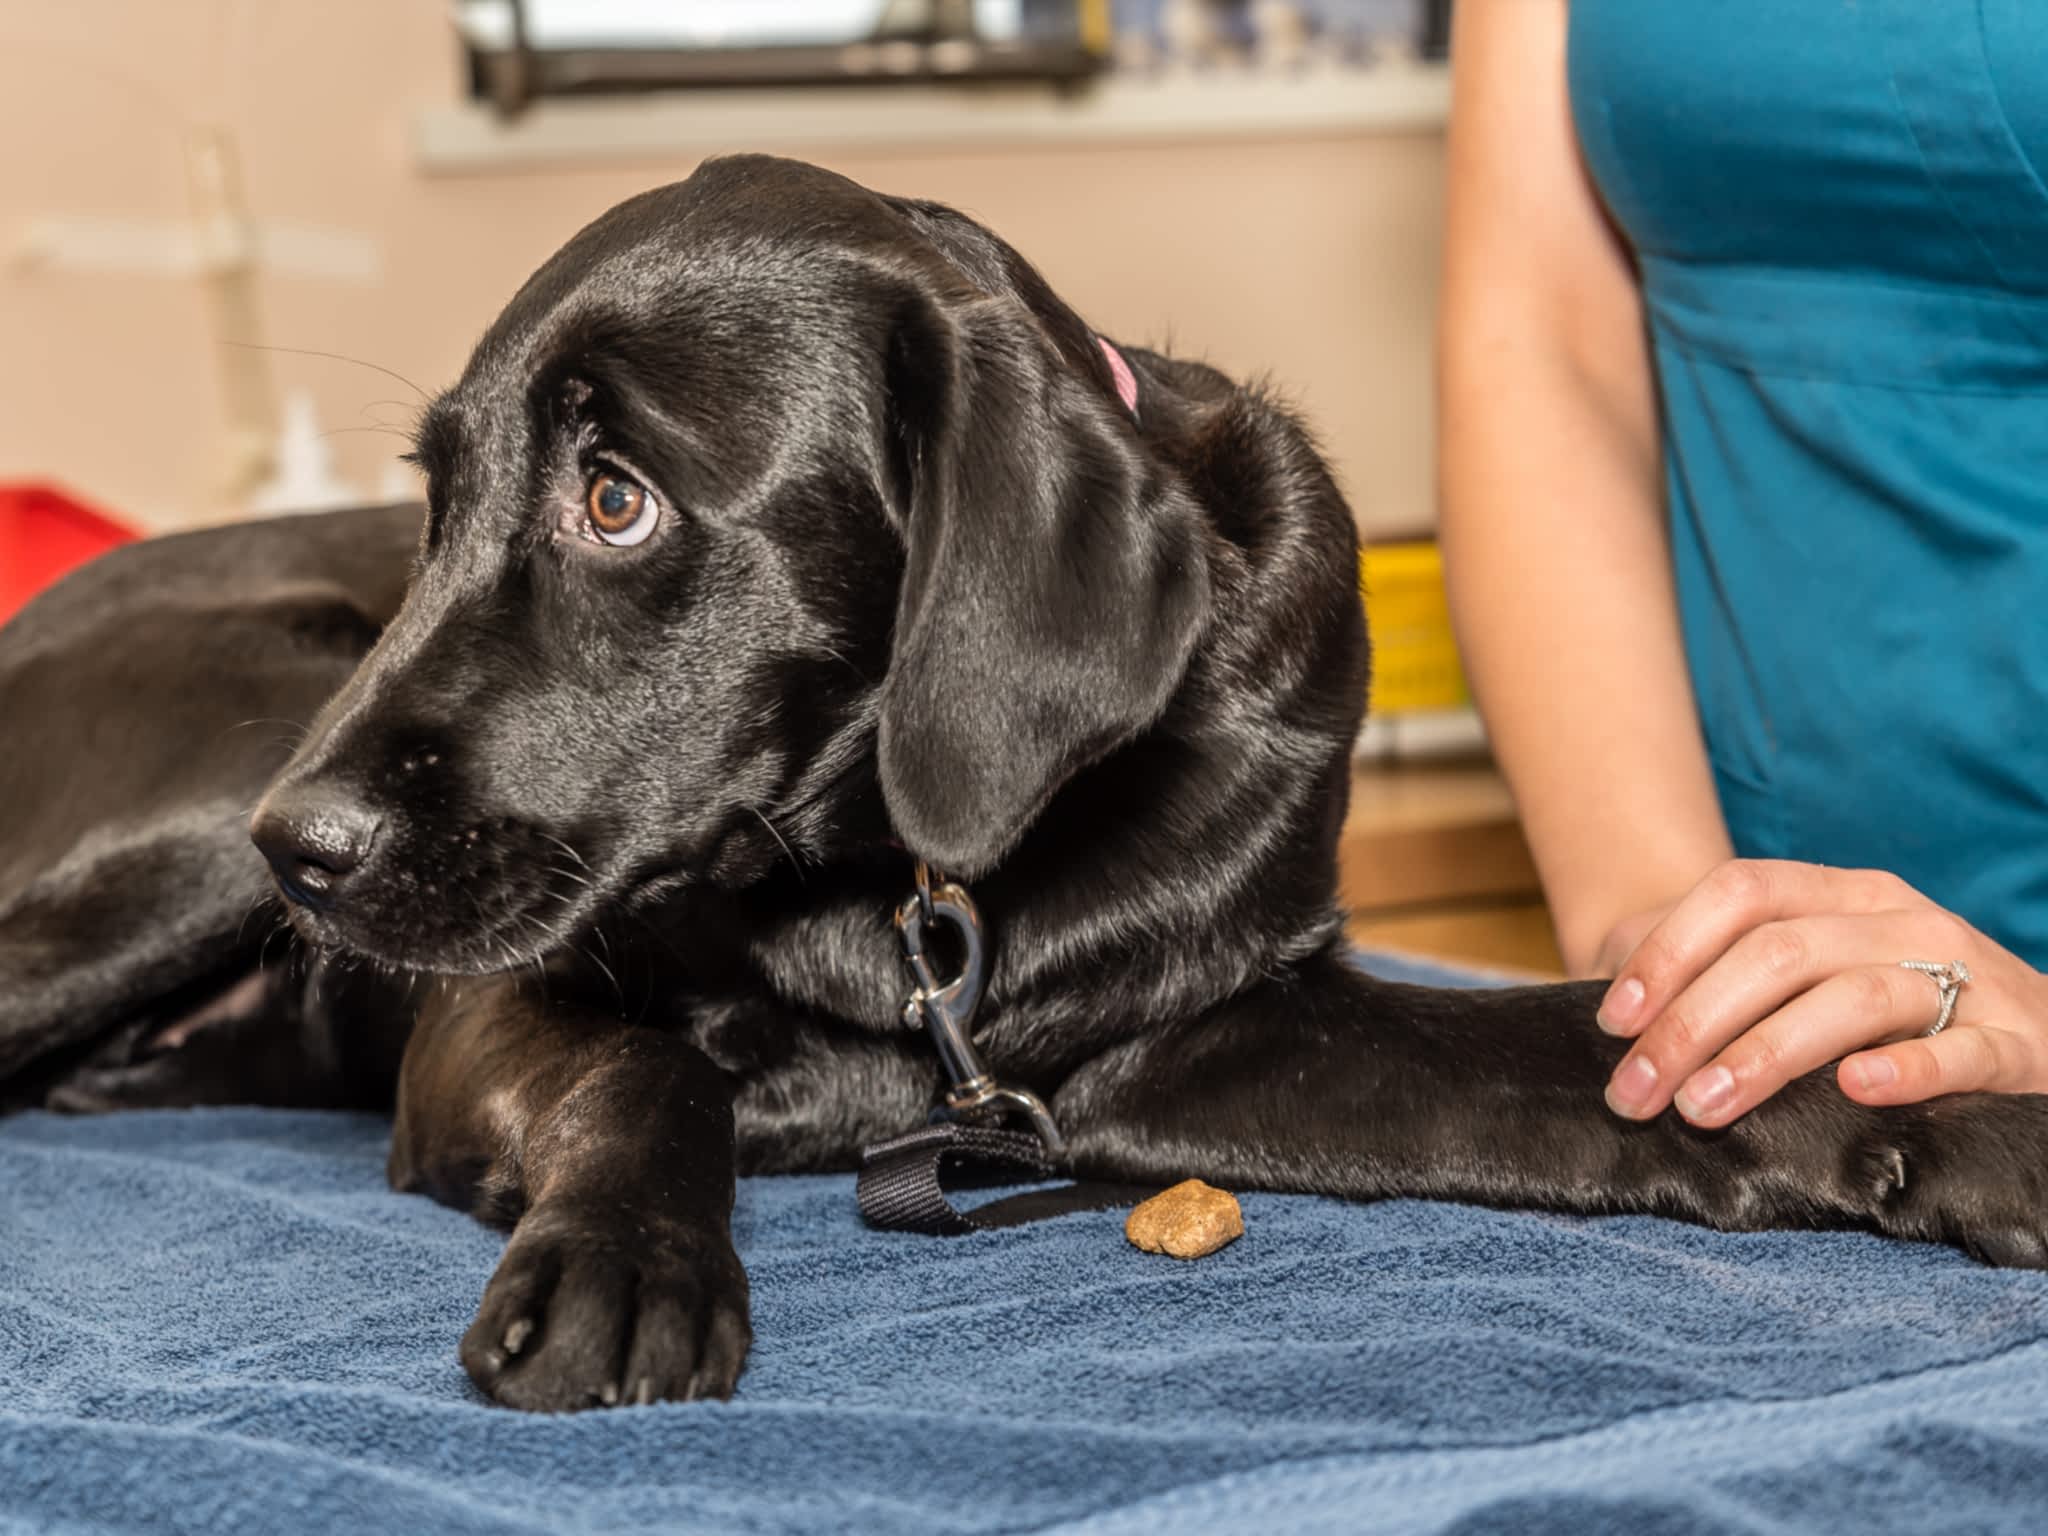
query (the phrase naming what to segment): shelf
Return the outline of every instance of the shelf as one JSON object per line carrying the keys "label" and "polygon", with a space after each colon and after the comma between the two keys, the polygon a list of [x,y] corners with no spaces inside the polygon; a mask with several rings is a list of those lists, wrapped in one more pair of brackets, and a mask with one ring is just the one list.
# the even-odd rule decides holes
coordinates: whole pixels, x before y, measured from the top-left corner
{"label": "shelf", "polygon": [[429,174],[455,174],[756,149],[864,147],[940,149],[1436,131],[1449,113],[1449,75],[1443,66],[1392,62],[1365,69],[1329,69],[1289,76],[1223,72],[1136,77],[1118,75],[1067,93],[1042,85],[875,85],[703,91],[545,100],[509,123],[483,105],[468,102],[425,109],[411,123],[415,164]]}
{"label": "shelf", "polygon": [[1480,964],[1526,976],[1559,976],[1562,972],[1536,870],[1521,831],[1508,787],[1490,763],[1366,765],[1354,769],[1349,811],[1340,843],[1340,897],[1353,916],[1348,931],[1358,944]]}

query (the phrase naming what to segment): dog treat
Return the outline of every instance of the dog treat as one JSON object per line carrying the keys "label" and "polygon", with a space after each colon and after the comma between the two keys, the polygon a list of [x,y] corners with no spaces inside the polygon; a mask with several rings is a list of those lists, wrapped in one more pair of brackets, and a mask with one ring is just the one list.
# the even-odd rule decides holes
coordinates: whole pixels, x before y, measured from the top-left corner
{"label": "dog treat", "polygon": [[1240,1207],[1235,1195],[1190,1178],[1135,1206],[1126,1222],[1125,1235],[1130,1242],[1141,1249],[1193,1260],[1211,1254],[1243,1235],[1244,1229]]}

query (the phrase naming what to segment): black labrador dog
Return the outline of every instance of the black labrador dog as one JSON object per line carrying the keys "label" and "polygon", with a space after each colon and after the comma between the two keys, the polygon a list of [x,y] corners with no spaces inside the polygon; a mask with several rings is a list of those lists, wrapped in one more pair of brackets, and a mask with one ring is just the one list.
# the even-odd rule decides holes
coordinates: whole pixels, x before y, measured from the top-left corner
{"label": "black labrador dog", "polygon": [[736,1172],[849,1168],[861,1147],[922,1123],[943,1085],[931,1043],[903,1026],[908,983],[894,918],[921,859],[973,889],[994,945],[976,1042],[991,1071],[1049,1104],[1080,1175],[1351,1196],[1419,1195],[1586,1212],[1654,1212],[1729,1228],[1842,1225],[1961,1245],[1993,1263],[2048,1262],[2048,1116],[2040,1099],[1976,1098],[1872,1112],[1814,1074],[1723,1132],[1608,1114],[1598,1088],[1623,1048],[1592,1024],[1597,987],[1436,992],[1372,979],[1345,958],[1334,859],[1367,675],[1352,518],[1306,432],[1282,407],[1206,367],[1100,341],[1015,251],[966,217],[784,160],[727,158],[603,215],[531,277],[418,427],[428,506],[198,533],[121,552],[57,587],[0,637],[0,1094],[71,1109],[218,1099],[397,1104],[390,1177],[512,1228],[461,1358],[498,1401],[542,1410],[730,1392],[749,1344],[747,1282],[727,1232]]}

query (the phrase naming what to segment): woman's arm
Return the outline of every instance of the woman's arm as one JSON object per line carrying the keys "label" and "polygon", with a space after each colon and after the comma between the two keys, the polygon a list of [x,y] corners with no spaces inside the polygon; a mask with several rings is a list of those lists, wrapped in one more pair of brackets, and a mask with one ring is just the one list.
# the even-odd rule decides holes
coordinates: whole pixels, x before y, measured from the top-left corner
{"label": "woman's arm", "polygon": [[1659,435],[1640,290],[1627,251],[1608,223],[1579,155],[1565,87],[1566,0],[1462,0],[1457,10],[1443,305],[1439,336],[1441,536],[1460,644],[1500,762],[1513,789],[1551,906],[1566,963],[1575,975],[1592,972],[1615,925],[1675,901],[1731,850],[1702,742],[1679,632],[1662,507]]}
{"label": "woman's arm", "polygon": [[[1599,1012],[1604,1028],[1633,1041],[1606,1091],[1616,1113],[1643,1120],[1672,1107],[1698,1126],[1725,1126],[1798,1076],[1835,1060],[1841,1090],[1865,1104],[1898,1104],[1965,1090],[2048,1092],[2048,977],[1890,875],[1802,864],[1734,861],[1704,751],[1679,633],[1660,495],[1660,448],[1640,288],[1579,161],[1564,82],[1566,0],[1460,0],[1440,356],[1442,535],[1459,638],[1501,762],[1513,786],[1572,970],[1619,967]],[[1947,984],[1899,961],[1958,964]]]}

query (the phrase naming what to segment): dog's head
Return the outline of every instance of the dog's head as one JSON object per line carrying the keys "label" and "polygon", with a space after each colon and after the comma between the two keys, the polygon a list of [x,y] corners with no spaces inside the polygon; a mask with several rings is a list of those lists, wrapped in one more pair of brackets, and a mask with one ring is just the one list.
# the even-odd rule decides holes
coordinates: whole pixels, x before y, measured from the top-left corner
{"label": "dog's head", "polygon": [[417,436],[430,507],[406,605],[257,809],[253,832],[310,936],[395,964],[463,971],[499,969],[561,942],[595,911],[690,881],[750,882],[781,858],[828,859],[850,840],[887,838],[969,877],[1002,860],[1062,782],[1157,719],[1181,680],[1209,607],[1205,527],[1196,505],[1142,443],[1104,353],[1015,252],[969,220],[935,206],[884,198],[808,165],[752,157],[711,162],[686,182],[634,198],[591,224],[529,280],[482,340],[458,384],[428,408]]}

